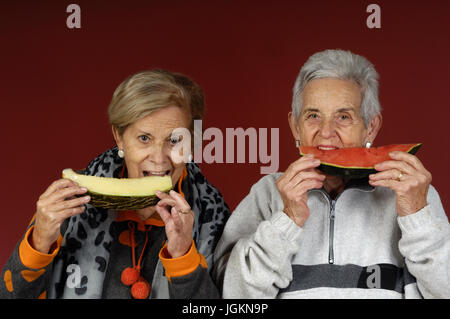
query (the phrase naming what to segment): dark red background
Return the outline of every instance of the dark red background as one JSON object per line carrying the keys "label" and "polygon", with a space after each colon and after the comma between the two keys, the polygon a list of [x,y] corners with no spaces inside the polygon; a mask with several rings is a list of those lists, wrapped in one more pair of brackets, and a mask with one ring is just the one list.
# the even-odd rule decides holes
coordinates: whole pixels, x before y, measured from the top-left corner
{"label": "dark red background", "polygon": [[[234,128],[280,128],[280,172],[298,157],[287,123],[287,114],[290,109],[292,86],[301,66],[312,53],[330,48],[347,49],[365,56],[374,63],[380,75],[380,98],[383,109],[384,123],[375,145],[422,142],[424,146],[418,155],[433,176],[433,185],[439,190],[445,209],[449,207],[449,192],[446,183],[450,175],[447,165],[449,158],[448,142],[449,104],[449,33],[450,1],[319,1],[315,3],[299,1],[184,1],[13,1],[0,3],[1,65],[1,160],[3,172],[1,187],[0,266],[5,262],[34,213],[36,200],[51,182],[59,178],[64,167],[81,168],[97,155],[114,145],[106,113],[114,89],[124,78],[138,71],[158,67],[184,73],[195,79],[206,90],[207,112],[203,127]],[[250,187],[261,177],[259,164],[202,164],[201,168],[209,180],[220,189],[232,210],[248,192]],[[382,29],[366,28],[366,6],[374,2],[381,6]],[[71,2],[81,5],[81,29],[66,28],[66,8]]]}

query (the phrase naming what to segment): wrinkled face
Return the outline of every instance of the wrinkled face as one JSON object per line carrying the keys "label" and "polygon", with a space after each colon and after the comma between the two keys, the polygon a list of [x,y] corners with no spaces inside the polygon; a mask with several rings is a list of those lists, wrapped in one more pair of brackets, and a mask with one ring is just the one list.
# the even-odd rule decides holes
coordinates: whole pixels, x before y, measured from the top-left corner
{"label": "wrinkled face", "polygon": [[191,122],[191,117],[189,111],[176,106],[169,106],[157,110],[127,127],[121,137],[114,132],[114,134],[118,147],[123,150],[129,178],[135,178],[147,176],[158,176],[171,175],[173,186],[178,181],[185,167],[185,162],[178,160],[174,157],[174,153],[180,155],[180,151],[174,152],[174,150],[183,150],[178,143],[182,143],[182,135],[175,134],[177,128],[183,128],[188,129]]}
{"label": "wrinkled face", "polygon": [[372,138],[368,139],[368,131],[360,114],[361,96],[361,90],[359,86],[353,82],[339,79],[330,78],[314,79],[307,84],[303,92],[303,105],[297,123],[291,123],[293,119],[289,119],[294,136],[300,140],[302,145],[307,146],[314,146],[324,150],[331,149],[351,147],[362,147],[367,141],[372,142]]}

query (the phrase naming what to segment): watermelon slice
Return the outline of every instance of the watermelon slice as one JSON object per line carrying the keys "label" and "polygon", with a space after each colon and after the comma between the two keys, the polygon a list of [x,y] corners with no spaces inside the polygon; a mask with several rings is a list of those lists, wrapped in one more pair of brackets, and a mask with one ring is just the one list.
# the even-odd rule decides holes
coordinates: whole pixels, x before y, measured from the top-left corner
{"label": "watermelon slice", "polygon": [[384,146],[368,148],[359,147],[353,148],[346,148],[331,150],[321,150],[315,147],[301,146],[300,149],[300,155],[312,154],[322,162],[318,169],[327,174],[340,176],[349,179],[354,179],[367,178],[370,174],[378,172],[374,168],[375,165],[384,161],[391,160],[389,153],[393,151],[398,151],[407,152],[411,154],[415,154],[423,144],[420,143],[416,144],[395,144]]}

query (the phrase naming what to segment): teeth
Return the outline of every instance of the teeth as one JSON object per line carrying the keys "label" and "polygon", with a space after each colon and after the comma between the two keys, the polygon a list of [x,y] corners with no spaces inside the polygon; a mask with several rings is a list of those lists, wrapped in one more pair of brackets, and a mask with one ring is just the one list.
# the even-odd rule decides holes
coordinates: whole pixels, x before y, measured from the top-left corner
{"label": "teeth", "polygon": [[337,148],[333,147],[318,147],[319,149],[324,150],[333,150]]}
{"label": "teeth", "polygon": [[155,175],[158,176],[162,176],[166,175],[169,171],[143,171],[144,176],[151,176]]}

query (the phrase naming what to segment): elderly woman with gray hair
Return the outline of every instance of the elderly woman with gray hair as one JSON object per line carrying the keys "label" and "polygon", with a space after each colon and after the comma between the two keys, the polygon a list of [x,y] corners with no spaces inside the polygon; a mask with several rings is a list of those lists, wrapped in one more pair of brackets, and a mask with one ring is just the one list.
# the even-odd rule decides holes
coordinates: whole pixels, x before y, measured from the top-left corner
{"label": "elderly woman with gray hair", "polygon": [[[232,214],[216,249],[214,275],[222,288],[223,298],[450,298],[450,227],[437,192],[430,184],[431,176],[416,156],[403,152],[392,152],[389,160],[375,165],[377,172],[364,180],[347,180],[341,177],[329,175],[317,170],[320,160],[311,156],[304,156],[292,163],[285,172],[267,175],[257,182]],[[297,148],[301,145],[327,150],[354,147],[370,147],[381,127],[382,120],[378,98],[378,76],[372,64],[361,56],[343,50],[325,50],[310,57],[300,71],[293,90],[292,112],[288,113],[288,120]]]}
{"label": "elderly woman with gray hair", "polygon": [[185,143],[183,131],[193,132],[193,120],[203,118],[205,110],[204,97],[201,88],[186,76],[163,70],[138,72],[120,84],[114,93],[109,109],[109,119],[117,146],[104,152],[91,161],[85,170],[86,175],[121,178],[137,178],[145,176],[170,176],[174,187],[168,194],[161,192],[155,193],[161,200],[155,205],[136,210],[122,211],[96,207],[89,203],[90,197],[85,194],[87,190],[67,178],[54,181],[38,199],[36,213],[26,232],[3,269],[0,286],[0,298],[210,298],[219,297],[219,293],[210,276],[213,252],[229,214],[229,210],[219,191],[207,181],[196,164],[182,160],[187,158],[191,145],[179,147],[180,143]]}

